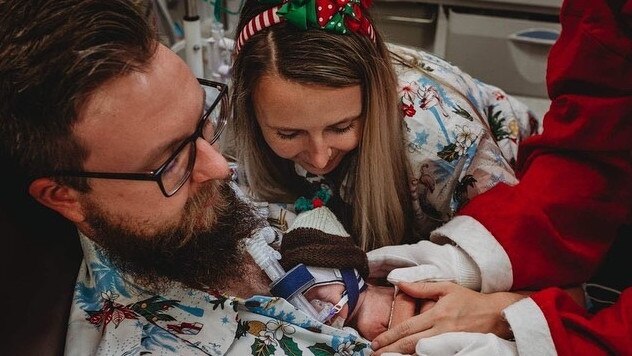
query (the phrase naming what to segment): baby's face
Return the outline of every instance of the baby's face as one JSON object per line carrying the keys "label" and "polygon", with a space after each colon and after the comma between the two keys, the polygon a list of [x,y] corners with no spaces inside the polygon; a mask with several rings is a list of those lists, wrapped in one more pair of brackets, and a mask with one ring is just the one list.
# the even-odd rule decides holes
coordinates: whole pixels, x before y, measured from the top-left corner
{"label": "baby's face", "polygon": [[[335,317],[331,320],[329,324],[338,325],[342,320],[343,325],[356,328],[361,335],[370,340],[388,329],[394,294],[394,288],[368,285],[366,290],[360,294],[356,307],[351,315],[349,315],[349,308],[347,303]],[[324,286],[314,287],[305,293],[306,298],[311,301],[315,299],[335,305],[339,302],[344,291],[344,286],[339,284],[333,284]]]}
{"label": "baby's face", "polygon": [[[314,300],[335,305],[340,301],[345,290],[344,285],[335,283],[337,284],[332,284],[313,287],[303,294],[314,306]],[[343,326],[348,316],[348,305],[345,304],[343,307],[327,324],[337,326]],[[361,293],[359,299],[362,299],[364,293]],[[317,307],[316,307],[317,311],[321,310]]]}

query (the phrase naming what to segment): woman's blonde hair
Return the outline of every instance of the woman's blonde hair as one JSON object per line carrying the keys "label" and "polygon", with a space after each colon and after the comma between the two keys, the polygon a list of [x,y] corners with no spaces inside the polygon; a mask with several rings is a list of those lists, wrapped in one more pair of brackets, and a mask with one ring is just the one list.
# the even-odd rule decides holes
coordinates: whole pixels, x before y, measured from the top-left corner
{"label": "woman's blonde hair", "polygon": [[[277,156],[266,143],[257,122],[252,99],[254,90],[263,75],[274,75],[293,82],[309,85],[318,85],[338,88],[358,85],[362,87],[364,129],[359,147],[347,155],[355,155],[352,164],[348,165],[345,199],[352,206],[351,221],[347,224],[361,249],[370,250],[382,246],[401,243],[411,232],[411,212],[407,161],[404,149],[402,125],[397,96],[397,81],[388,51],[379,33],[376,33],[376,42],[358,34],[342,35],[316,29],[300,30],[287,23],[281,23],[258,32],[247,41],[236,56],[233,64],[232,121],[237,159],[244,165],[250,188],[262,200],[291,202],[304,193],[300,189],[300,179],[295,172],[293,162]],[[238,31],[253,17],[266,8],[255,1],[248,1],[243,8]]]}

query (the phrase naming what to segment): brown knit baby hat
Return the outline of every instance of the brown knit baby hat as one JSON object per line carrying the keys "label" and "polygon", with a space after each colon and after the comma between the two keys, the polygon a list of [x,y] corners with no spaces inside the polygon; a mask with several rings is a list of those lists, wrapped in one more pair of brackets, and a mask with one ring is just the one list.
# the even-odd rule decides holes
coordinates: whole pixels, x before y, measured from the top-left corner
{"label": "brown knit baby hat", "polygon": [[361,276],[366,279],[369,273],[367,254],[357,246],[333,213],[326,207],[320,207],[299,214],[294,220],[292,225],[283,236],[280,251],[282,256],[281,264],[287,271],[301,262],[307,266],[333,268],[339,269],[348,268],[355,268]]}

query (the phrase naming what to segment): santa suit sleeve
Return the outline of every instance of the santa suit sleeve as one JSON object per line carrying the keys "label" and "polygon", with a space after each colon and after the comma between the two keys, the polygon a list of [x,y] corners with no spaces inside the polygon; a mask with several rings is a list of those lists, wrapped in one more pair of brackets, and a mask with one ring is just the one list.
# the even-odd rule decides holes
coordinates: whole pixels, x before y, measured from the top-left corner
{"label": "santa suit sleeve", "polygon": [[543,121],[543,134],[524,140],[519,149],[517,174],[520,181],[516,186],[501,184],[475,198],[461,209],[457,217],[433,233],[432,239],[447,237],[459,245],[474,259],[481,272],[483,291],[536,288],[573,285],[585,281],[592,275],[623,224],[629,223],[632,200],[632,1],[566,0],[561,11],[562,33],[549,54],[547,84],[552,103]]}
{"label": "santa suit sleeve", "polygon": [[563,291],[557,288],[548,288],[509,306],[503,312],[512,329],[520,355],[608,355],[620,355],[629,354],[632,349],[632,288],[626,289],[614,305],[603,309],[595,315],[589,314]]}

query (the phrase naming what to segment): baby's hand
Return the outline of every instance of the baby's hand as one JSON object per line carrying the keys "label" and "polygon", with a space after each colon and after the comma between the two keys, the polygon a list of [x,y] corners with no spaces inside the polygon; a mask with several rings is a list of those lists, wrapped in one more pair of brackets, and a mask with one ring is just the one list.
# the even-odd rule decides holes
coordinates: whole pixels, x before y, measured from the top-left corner
{"label": "baby's hand", "polygon": [[394,294],[394,287],[387,287],[368,285],[367,289],[360,295],[358,303],[353,313],[348,321],[347,325],[354,327],[362,336],[370,340],[388,329]]}

